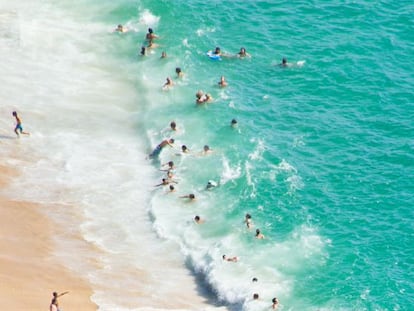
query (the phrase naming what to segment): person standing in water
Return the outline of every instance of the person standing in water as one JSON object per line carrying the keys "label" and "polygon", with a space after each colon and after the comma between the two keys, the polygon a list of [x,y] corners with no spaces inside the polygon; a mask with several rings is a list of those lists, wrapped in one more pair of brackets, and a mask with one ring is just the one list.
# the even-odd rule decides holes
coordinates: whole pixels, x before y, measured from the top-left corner
{"label": "person standing in water", "polygon": [[21,120],[16,111],[12,111],[14,112],[12,114],[14,118],[15,116],[16,121],[16,125],[14,131],[18,137],[20,137],[19,133],[20,131],[20,134],[29,135],[31,134],[28,132],[24,132],[23,129]]}

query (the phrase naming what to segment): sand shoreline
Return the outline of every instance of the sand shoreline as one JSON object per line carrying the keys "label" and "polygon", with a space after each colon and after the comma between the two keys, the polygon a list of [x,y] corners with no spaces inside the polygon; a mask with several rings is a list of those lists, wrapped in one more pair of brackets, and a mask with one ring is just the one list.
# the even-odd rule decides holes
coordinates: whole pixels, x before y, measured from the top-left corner
{"label": "sand shoreline", "polygon": [[[81,276],[63,266],[53,254],[54,245],[53,236],[59,234],[51,220],[41,211],[44,206],[30,202],[10,200],[3,193],[0,197],[0,233],[2,238],[0,242],[0,310],[48,310],[53,291],[61,292],[69,290],[69,293],[59,299],[60,306],[64,309],[71,310],[97,310],[98,306],[90,300],[93,293],[91,285]],[[11,177],[17,173],[11,168],[0,165],[0,186],[2,190],[6,189]]]}

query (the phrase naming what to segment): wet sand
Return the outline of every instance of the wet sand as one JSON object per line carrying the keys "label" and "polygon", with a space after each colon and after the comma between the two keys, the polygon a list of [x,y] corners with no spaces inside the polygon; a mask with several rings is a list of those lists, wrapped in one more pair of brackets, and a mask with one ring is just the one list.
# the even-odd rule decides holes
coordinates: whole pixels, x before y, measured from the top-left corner
{"label": "wet sand", "polygon": [[[41,212],[43,206],[29,202],[11,200],[2,195],[0,201],[0,310],[48,310],[53,291],[61,292],[69,290],[69,293],[59,298],[59,304],[63,310],[98,310],[97,306],[91,301],[92,289],[90,285],[82,276],[70,271],[61,264],[57,258],[53,256],[54,244],[53,237],[57,232],[51,220]],[[10,179],[16,172],[11,168],[0,166],[0,186],[2,190],[6,189]]]}

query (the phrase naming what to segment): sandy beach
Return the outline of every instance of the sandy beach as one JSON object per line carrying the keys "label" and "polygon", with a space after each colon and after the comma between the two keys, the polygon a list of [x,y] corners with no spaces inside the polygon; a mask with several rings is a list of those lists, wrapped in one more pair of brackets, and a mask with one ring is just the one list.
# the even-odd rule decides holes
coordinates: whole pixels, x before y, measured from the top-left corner
{"label": "sandy beach", "polygon": [[[75,273],[68,270],[60,263],[58,259],[52,256],[53,244],[53,235],[57,233],[50,219],[40,212],[43,206],[29,202],[12,201],[3,196],[0,200],[0,232],[1,236],[0,245],[0,310],[48,310],[53,291],[61,292],[70,291],[67,295],[62,296],[59,300],[59,305],[65,310],[97,310],[97,306],[89,300],[92,294],[92,288],[85,279]],[[16,173],[12,168],[0,166],[0,189],[6,189],[11,177]]]}

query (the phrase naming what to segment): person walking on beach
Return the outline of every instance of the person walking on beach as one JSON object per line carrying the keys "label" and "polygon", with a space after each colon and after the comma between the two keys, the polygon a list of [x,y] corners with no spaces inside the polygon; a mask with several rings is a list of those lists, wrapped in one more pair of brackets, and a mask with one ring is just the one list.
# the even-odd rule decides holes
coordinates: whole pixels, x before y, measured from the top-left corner
{"label": "person walking on beach", "polygon": [[67,291],[59,294],[57,292],[53,292],[53,297],[51,301],[50,307],[50,311],[60,311],[59,307],[58,300],[57,298],[66,294],[70,292]]}
{"label": "person walking on beach", "polygon": [[30,133],[26,132],[23,131],[22,124],[21,120],[16,111],[12,111],[14,112],[12,114],[14,118],[15,116],[16,121],[16,125],[14,130],[17,136],[20,137],[19,133],[20,131],[20,134],[30,135]]}

